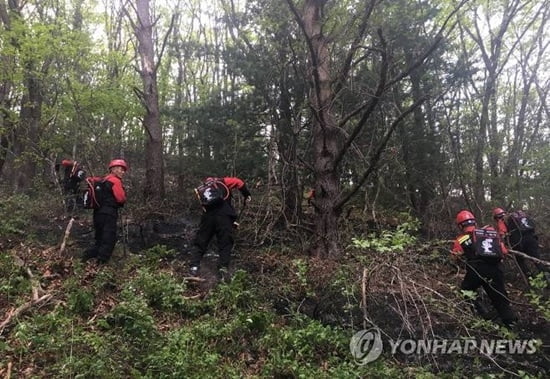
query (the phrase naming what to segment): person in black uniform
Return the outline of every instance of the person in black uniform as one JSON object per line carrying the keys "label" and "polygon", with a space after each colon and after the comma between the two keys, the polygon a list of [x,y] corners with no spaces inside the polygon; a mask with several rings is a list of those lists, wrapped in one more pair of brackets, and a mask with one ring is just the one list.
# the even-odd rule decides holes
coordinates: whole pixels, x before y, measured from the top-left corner
{"label": "person in black uniform", "polygon": [[[521,210],[517,210],[505,215],[505,220],[507,231],[507,235],[509,246],[510,248],[524,253],[535,258],[540,259],[539,253],[538,238],[535,229],[535,224],[532,218],[525,212]],[[517,262],[520,268],[527,278],[532,275],[532,273],[526,263],[526,258],[516,255]],[[538,272],[546,272],[545,266],[539,263],[535,263]]]}
{"label": "person in black uniform", "polygon": [[80,184],[86,177],[86,173],[83,167],[79,162],[68,159],[63,159],[60,164],[56,164],[55,167],[56,171],[60,172],[62,168],[62,175],[61,182],[63,193],[65,199],[67,210],[71,211],[75,210],[79,202],[80,191]]}
{"label": "person in black uniform", "polygon": [[[196,190],[203,207],[203,213],[200,222],[199,229],[194,239],[191,260],[190,274],[194,277],[198,275],[202,258],[206,251],[211,239],[216,235],[219,255],[218,268],[219,276],[223,279],[227,279],[227,272],[230,262],[231,253],[234,243],[234,230],[237,225],[237,214],[231,202],[231,192],[234,188],[239,190],[248,203],[251,199],[251,195],[244,181],[236,177],[228,177],[218,178],[208,177],[205,180],[201,191]],[[209,183],[216,189],[208,187]]]}
{"label": "person in black uniform", "polygon": [[95,232],[95,242],[94,246],[84,252],[83,259],[85,261],[94,258],[100,263],[106,263],[110,258],[113,252],[117,239],[117,229],[118,209],[124,205],[126,201],[126,193],[122,183],[122,179],[126,172],[128,167],[126,163],[123,159],[115,159],[110,162],[109,168],[110,173],[104,177],[94,177],[90,179],[97,183],[96,188],[96,196],[100,207],[94,209],[93,220]]}
{"label": "person in black uniform", "polygon": [[[496,230],[490,226],[477,230],[475,216],[469,210],[461,210],[456,217],[456,223],[462,232],[456,239],[451,253],[456,258],[463,256],[466,258],[466,273],[461,285],[462,290],[476,291],[479,287],[483,287],[506,327],[511,325],[518,319],[510,307],[510,302],[505,288],[503,272],[500,267],[501,258],[508,253]],[[484,311],[479,301],[476,299],[471,302],[477,312],[483,316]]]}

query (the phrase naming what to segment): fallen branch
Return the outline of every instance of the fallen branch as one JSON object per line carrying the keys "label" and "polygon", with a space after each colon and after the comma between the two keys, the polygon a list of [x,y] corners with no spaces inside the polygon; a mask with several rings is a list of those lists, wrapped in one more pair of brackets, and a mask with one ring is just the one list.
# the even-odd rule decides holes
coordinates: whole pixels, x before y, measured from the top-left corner
{"label": "fallen branch", "polygon": [[529,286],[529,281],[526,275],[521,268],[518,261],[517,262],[517,257],[514,255],[511,256],[511,257],[514,262],[515,266],[518,270],[522,279],[527,286]]}
{"label": "fallen branch", "polygon": [[23,269],[28,277],[31,284],[32,298],[29,302],[23,304],[17,308],[12,310],[8,312],[8,316],[0,325],[0,336],[2,334],[13,318],[18,316],[32,307],[38,304],[46,302],[52,298],[52,294],[46,294],[39,296],[45,292],[42,288],[39,281],[36,280],[29,267],[25,265],[24,261],[14,254],[14,258],[17,265]]}
{"label": "fallen branch", "polygon": [[0,334],[1,336],[8,325],[9,325],[13,318],[17,317],[34,306],[42,303],[46,303],[48,301],[52,298],[52,294],[46,294],[39,298],[35,299],[23,304],[16,309],[10,311],[7,317],[0,325]]}
{"label": "fallen branch", "polygon": [[196,277],[183,277],[183,280],[187,281],[196,282],[205,282],[206,280],[207,279]]}
{"label": "fallen branch", "polygon": [[71,229],[74,222],[74,217],[71,217],[71,218],[67,226],[65,231],[63,240],[59,251],[59,255],[62,257],[64,256],[63,254],[65,249],[66,243],[67,240],[70,234]]}
{"label": "fallen branch", "polygon": [[508,251],[516,255],[518,255],[526,259],[528,259],[540,264],[550,267],[550,262],[542,260],[541,259],[530,256],[522,252],[511,249],[508,249]]}
{"label": "fallen branch", "polygon": [[43,291],[42,290],[40,283],[35,280],[30,268],[26,267],[26,272],[28,276],[31,283],[32,299],[33,300],[37,300],[39,297],[39,291]]}
{"label": "fallen branch", "polygon": [[188,300],[199,299],[202,295],[200,294],[196,294],[198,295],[188,296],[184,296],[183,299]]}
{"label": "fallen branch", "polygon": [[365,267],[363,271],[362,282],[362,303],[361,301],[363,316],[363,328],[366,329],[366,326],[365,321],[368,320],[367,305],[367,270]]}

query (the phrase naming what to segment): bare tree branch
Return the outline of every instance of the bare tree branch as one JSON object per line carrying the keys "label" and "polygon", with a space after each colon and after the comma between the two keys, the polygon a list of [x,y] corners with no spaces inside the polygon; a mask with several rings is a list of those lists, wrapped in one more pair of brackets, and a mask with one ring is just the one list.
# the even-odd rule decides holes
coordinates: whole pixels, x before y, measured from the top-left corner
{"label": "bare tree branch", "polygon": [[386,145],[396,128],[404,118],[427,99],[426,97],[420,99],[409,107],[396,118],[388,129],[371,158],[369,166],[357,183],[348,194],[341,198],[335,205],[335,209],[340,209],[351,199],[377,167],[381,155],[385,149]]}

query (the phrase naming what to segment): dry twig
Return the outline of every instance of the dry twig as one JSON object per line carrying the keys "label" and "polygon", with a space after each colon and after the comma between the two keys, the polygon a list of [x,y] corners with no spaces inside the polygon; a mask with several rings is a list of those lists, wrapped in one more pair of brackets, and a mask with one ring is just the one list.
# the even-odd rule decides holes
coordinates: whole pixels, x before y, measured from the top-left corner
{"label": "dry twig", "polygon": [[536,263],[544,265],[550,267],[550,262],[533,257],[526,254],[522,252],[516,250],[510,249],[508,249],[508,251],[516,255],[518,255],[526,259],[534,261]]}
{"label": "dry twig", "polygon": [[12,320],[20,315],[32,307],[39,304],[48,302],[52,298],[52,294],[46,294],[39,298],[35,299],[23,304],[16,309],[9,312],[7,317],[0,325],[0,336]]}
{"label": "dry twig", "polygon": [[207,279],[196,277],[183,277],[184,282],[185,281],[196,282],[205,282],[206,280]]}
{"label": "dry twig", "polygon": [[66,244],[66,242],[70,234],[71,229],[74,222],[74,217],[71,217],[71,218],[67,226],[65,231],[64,236],[62,243],[60,247],[59,254],[62,257],[64,257],[64,252]]}

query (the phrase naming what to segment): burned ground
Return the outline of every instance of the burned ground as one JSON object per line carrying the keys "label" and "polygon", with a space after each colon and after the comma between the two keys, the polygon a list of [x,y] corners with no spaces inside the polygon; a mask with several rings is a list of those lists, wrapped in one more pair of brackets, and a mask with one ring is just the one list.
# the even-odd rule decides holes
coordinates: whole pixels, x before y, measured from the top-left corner
{"label": "burned ground", "polygon": [[[512,330],[506,330],[495,316],[492,321],[482,320],[471,313],[467,304],[460,295],[458,288],[465,268],[448,260],[448,241],[423,241],[400,252],[379,252],[369,249],[347,248],[340,260],[321,260],[308,256],[298,243],[294,248],[273,243],[279,236],[272,234],[268,240],[259,236],[256,223],[244,224],[238,235],[232,268],[233,273],[240,270],[250,276],[252,285],[262,294],[262,308],[271,310],[281,318],[280,322],[300,314],[333,328],[341,328],[351,331],[373,327],[379,328],[387,339],[442,339],[465,338],[488,339],[536,339],[542,343],[536,354],[485,356],[481,354],[469,354],[458,356],[421,354],[384,356],[400,367],[424,367],[434,373],[466,372],[480,375],[488,372],[507,376],[521,371],[536,376],[550,371],[548,343],[550,335],[547,313],[548,289],[535,291],[523,281],[511,259],[504,263],[507,286],[514,310],[521,316]],[[68,231],[71,218],[67,215],[37,220],[30,226],[34,238],[30,241],[21,236],[3,242],[2,249],[17,258],[9,263],[12,270],[21,270],[21,277],[30,272],[39,290],[37,295],[50,294],[52,298],[36,309],[31,307],[18,317],[34,312],[47,313],[66,303],[67,282],[76,282],[80,288],[92,290],[102,275],[113,275],[111,286],[109,280],[104,281],[83,321],[87,323],[105,316],[119,304],[120,281],[130,280],[146,267],[155,267],[158,275],[165,275],[185,283],[181,297],[192,302],[205,302],[220,284],[216,274],[216,252],[214,243],[204,260],[200,281],[187,280],[190,245],[198,222],[197,214],[188,218],[179,216],[122,218],[120,238],[111,261],[104,267],[91,262],[82,265],[79,259],[81,252],[94,240],[90,213],[78,213]],[[0,306],[5,319],[26,300],[1,295]],[[14,318],[2,328],[3,343],[8,344],[17,337],[11,333],[18,321]],[[176,328],[175,319],[158,315],[157,330],[161,331]],[[251,366],[258,370],[268,358],[255,353]],[[18,372],[41,373],[37,367],[24,368],[25,362],[21,362]],[[186,316],[186,322],[192,322],[195,310]],[[67,244],[61,252],[62,241]]]}

